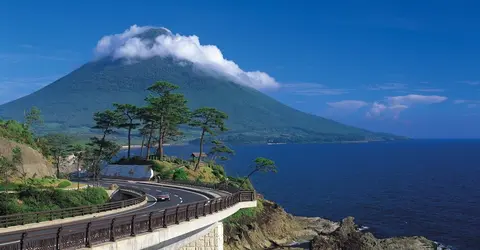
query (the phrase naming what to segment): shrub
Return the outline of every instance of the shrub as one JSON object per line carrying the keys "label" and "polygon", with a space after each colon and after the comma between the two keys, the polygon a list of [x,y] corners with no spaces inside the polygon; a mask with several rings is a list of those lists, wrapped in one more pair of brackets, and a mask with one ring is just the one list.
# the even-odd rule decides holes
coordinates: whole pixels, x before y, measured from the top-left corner
{"label": "shrub", "polygon": [[225,176],[225,171],[223,167],[224,166],[218,165],[214,164],[216,165],[211,165],[212,170],[212,174],[218,178],[220,178],[220,179]]}
{"label": "shrub", "polygon": [[179,168],[177,169],[173,172],[173,176],[172,179],[175,180],[188,180],[188,176],[186,172],[183,168]]}
{"label": "shrub", "polygon": [[167,180],[172,179],[172,176],[174,172],[173,170],[167,170],[169,171],[164,171],[159,173],[157,176],[162,180]]}
{"label": "shrub", "polygon": [[66,180],[65,180],[61,182],[56,186],[59,188],[65,188],[71,186],[72,184],[70,181]]}
{"label": "shrub", "polygon": [[166,170],[167,166],[165,166],[162,162],[158,161],[153,161],[152,163],[152,167],[153,171],[160,173]]}
{"label": "shrub", "polygon": [[98,187],[88,187],[88,188],[81,190],[83,196],[86,201],[91,204],[94,205],[102,204],[106,202],[109,198],[108,194],[104,188]]}

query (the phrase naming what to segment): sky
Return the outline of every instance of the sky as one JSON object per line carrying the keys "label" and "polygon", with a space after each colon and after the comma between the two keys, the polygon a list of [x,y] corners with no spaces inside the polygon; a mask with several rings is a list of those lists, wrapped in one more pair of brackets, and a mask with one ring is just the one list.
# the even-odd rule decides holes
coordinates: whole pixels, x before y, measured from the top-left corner
{"label": "sky", "polygon": [[[480,17],[477,12],[480,2],[468,1],[285,1],[278,0],[212,1],[40,1],[0,0],[0,103],[5,103],[37,90],[74,70],[83,64],[107,53],[113,53],[118,57],[134,59],[170,55],[207,67],[232,78],[235,82],[255,88],[288,105],[305,112],[326,117],[354,126],[418,138],[480,138],[480,75],[478,59],[480,55]],[[157,38],[153,47],[149,47],[131,35],[142,31],[146,27],[164,27],[171,31],[171,36]]]}

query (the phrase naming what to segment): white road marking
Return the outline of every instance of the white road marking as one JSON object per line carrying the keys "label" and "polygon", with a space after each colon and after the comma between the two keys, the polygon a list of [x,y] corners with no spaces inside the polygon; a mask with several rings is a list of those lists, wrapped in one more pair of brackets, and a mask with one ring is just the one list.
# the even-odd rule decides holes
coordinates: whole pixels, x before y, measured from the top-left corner
{"label": "white road marking", "polygon": [[142,188],[145,190],[152,190],[149,188]]}
{"label": "white road marking", "polygon": [[155,190],[158,192],[163,192],[160,190]]}
{"label": "white road marking", "polygon": [[175,197],[180,197],[176,194],[174,194]]}

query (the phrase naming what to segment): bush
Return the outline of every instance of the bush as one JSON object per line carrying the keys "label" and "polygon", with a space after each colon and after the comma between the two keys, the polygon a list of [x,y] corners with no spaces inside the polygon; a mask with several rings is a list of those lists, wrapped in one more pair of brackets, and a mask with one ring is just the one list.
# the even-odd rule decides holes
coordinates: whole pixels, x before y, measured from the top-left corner
{"label": "bush", "polygon": [[56,186],[59,188],[65,188],[71,186],[72,184],[70,181],[66,180],[65,180],[61,182]]}
{"label": "bush", "polygon": [[188,176],[186,172],[183,168],[179,168],[177,169],[173,172],[173,176],[172,179],[175,180],[188,180]]}
{"label": "bush", "polygon": [[152,163],[152,167],[153,171],[160,173],[166,170],[167,169],[167,165],[166,167],[162,162],[158,161],[153,161]]}
{"label": "bush", "polygon": [[0,215],[1,215],[25,212],[32,212],[52,210],[74,207],[92,205],[97,205],[106,203],[109,199],[107,192],[102,188],[89,188],[81,190],[73,190],[75,191],[56,189],[50,188],[41,190],[31,186],[27,186],[25,189],[16,194],[9,194],[8,200],[5,202],[5,196],[0,197]]}
{"label": "bush", "polygon": [[162,180],[167,180],[172,179],[172,176],[174,172],[173,170],[168,170],[170,171],[166,171],[160,172],[157,176]]}
{"label": "bush", "polygon": [[108,194],[104,188],[98,187],[89,187],[80,191],[81,192],[82,192],[84,199],[89,203],[93,205],[96,205],[105,203],[109,198]]}
{"label": "bush", "polygon": [[218,165],[211,165],[212,170],[212,174],[216,177],[220,179],[223,179],[221,178],[225,177],[225,171],[223,167],[224,166]]}

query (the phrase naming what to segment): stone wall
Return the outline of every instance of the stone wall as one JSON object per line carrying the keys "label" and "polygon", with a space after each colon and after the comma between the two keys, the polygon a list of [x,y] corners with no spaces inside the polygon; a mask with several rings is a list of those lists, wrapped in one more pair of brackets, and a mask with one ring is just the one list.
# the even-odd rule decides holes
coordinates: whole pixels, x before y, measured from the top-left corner
{"label": "stone wall", "polygon": [[205,235],[183,247],[179,250],[223,250],[223,223],[221,222],[217,222],[215,226]]}

